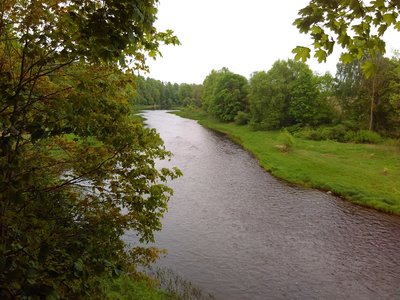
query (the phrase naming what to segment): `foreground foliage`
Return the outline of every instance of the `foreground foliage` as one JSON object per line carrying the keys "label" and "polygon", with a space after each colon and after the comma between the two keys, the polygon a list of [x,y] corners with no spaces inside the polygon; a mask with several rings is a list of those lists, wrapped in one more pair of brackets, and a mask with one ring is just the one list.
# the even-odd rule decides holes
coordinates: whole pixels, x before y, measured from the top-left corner
{"label": "foreground foliage", "polygon": [[[369,59],[364,62],[362,66],[367,77],[372,76],[377,67],[373,60],[375,58],[381,56],[385,53],[385,44],[383,36],[387,29],[392,27],[400,31],[399,13],[400,5],[399,1],[379,0],[372,1],[346,0],[331,1],[329,0],[311,0],[308,5],[299,11],[299,17],[295,20],[294,24],[301,32],[309,34],[314,41],[313,46],[315,50],[315,57],[320,61],[326,61],[326,57],[332,53],[335,45],[340,45],[345,51],[341,56],[341,61],[347,63],[367,57]],[[304,61],[310,57],[311,50],[307,47],[298,46],[292,51],[296,54],[296,58]]]}
{"label": "foreground foliage", "polygon": [[136,264],[154,261],[157,255],[157,249],[126,249],[121,237],[125,230],[132,228],[143,242],[153,240],[153,232],[161,227],[160,219],[167,208],[167,202],[172,192],[164,183],[180,174],[178,170],[156,169],[155,160],[168,158],[170,154],[156,132],[145,128],[131,117],[128,102],[132,73],[127,67],[146,68],[144,54],[157,55],[159,43],[178,43],[171,32],[157,32],[153,25],[157,11],[155,0],[128,1],[58,0],[31,1],[5,0],[0,3],[0,249],[0,299],[102,298],[99,280],[132,269]]}
{"label": "foreground foliage", "polygon": [[[175,114],[198,120],[202,125],[226,134],[256,156],[261,166],[277,177],[299,185],[321,189],[341,196],[355,203],[387,212],[400,214],[400,190],[398,186],[400,175],[400,147],[397,143],[393,145],[387,144],[372,145],[368,144],[345,144],[332,141],[311,141],[298,138],[288,137],[288,134],[277,131],[254,131],[248,126],[239,126],[232,123],[222,123],[203,112],[193,110],[179,112]],[[282,151],[284,145],[288,151]]]}

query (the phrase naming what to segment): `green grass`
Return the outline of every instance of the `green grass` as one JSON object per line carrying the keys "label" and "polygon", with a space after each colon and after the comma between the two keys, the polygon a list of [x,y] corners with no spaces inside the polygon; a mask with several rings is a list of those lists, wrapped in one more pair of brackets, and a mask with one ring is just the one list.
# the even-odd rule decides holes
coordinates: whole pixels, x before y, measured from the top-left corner
{"label": "green grass", "polygon": [[154,274],[149,276],[142,273],[138,273],[132,276],[128,276],[127,274],[122,274],[116,278],[104,278],[102,281],[100,286],[102,290],[106,295],[105,299],[112,300],[182,300],[186,299],[199,300],[211,300],[215,299],[213,295],[204,292],[199,288],[193,285],[191,282],[184,279],[169,269],[154,268]]}
{"label": "green grass", "polygon": [[157,300],[170,299],[167,293],[158,289],[151,285],[148,281],[144,280],[135,280],[125,275],[123,275],[113,280],[103,282],[103,288],[106,292],[107,296],[107,299],[112,300]]}
{"label": "green grass", "polygon": [[199,120],[200,124],[206,127],[226,134],[254,155],[262,167],[276,177],[298,185],[329,191],[359,205],[370,207],[386,212],[400,214],[400,149],[397,145],[377,144],[379,145],[341,143],[330,141],[313,141],[295,138],[289,151],[282,151],[282,132],[274,131],[254,131],[248,126],[239,126],[232,123],[221,123],[201,111],[186,110],[175,113],[183,117]]}

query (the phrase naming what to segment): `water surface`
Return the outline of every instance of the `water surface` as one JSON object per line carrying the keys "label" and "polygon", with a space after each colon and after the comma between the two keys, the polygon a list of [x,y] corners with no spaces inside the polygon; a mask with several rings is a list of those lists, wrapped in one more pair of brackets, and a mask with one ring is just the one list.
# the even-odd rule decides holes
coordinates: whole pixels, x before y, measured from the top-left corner
{"label": "water surface", "polygon": [[181,118],[163,111],[145,111],[144,116],[149,127],[157,129],[169,150],[175,154],[169,165],[179,167],[185,175],[172,183],[175,193],[169,204],[169,210],[163,221],[163,230],[156,234],[157,246],[168,249],[169,254],[157,263],[161,266],[169,268],[220,299],[400,299],[400,218],[360,207],[319,191],[293,187],[274,178],[263,170],[255,159],[240,147],[221,135],[201,127],[195,121]]}

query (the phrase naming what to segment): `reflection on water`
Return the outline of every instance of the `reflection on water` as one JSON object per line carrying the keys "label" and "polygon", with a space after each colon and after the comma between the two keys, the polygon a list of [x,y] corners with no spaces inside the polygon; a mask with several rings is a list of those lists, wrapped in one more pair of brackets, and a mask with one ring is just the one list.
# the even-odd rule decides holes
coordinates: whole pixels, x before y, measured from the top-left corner
{"label": "reflection on water", "polygon": [[174,153],[174,158],[167,165],[179,167],[185,175],[172,183],[175,193],[170,202],[169,210],[163,221],[163,230],[156,234],[157,246],[168,249],[169,254],[158,262],[160,266],[169,268],[195,284],[212,293],[219,299],[400,299],[400,218],[362,208],[322,192],[293,187],[274,178],[262,170],[249,154],[223,136],[203,128],[194,121],[181,118],[162,111],[145,111],[144,116],[149,127],[156,128],[165,142],[167,149]]}

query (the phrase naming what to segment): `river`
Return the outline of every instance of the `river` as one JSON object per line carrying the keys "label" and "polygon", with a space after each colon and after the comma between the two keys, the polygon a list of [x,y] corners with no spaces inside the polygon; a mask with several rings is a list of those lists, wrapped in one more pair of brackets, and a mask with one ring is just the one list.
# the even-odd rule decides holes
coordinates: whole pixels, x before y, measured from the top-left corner
{"label": "river", "polygon": [[156,233],[157,247],[168,249],[168,255],[157,263],[171,269],[219,299],[400,299],[400,218],[357,206],[341,199],[319,191],[295,187],[276,179],[262,169],[251,155],[222,135],[204,128],[192,120],[181,118],[163,111],[145,111],[143,115],[148,126],[156,129],[174,156],[168,166],[178,166],[185,175],[171,183],[175,193],[169,204],[169,210],[163,220],[163,231]]}

